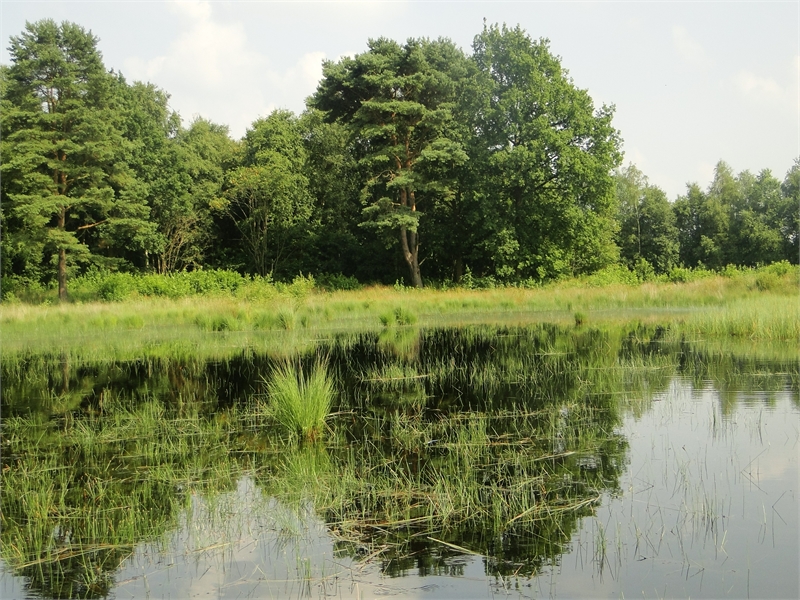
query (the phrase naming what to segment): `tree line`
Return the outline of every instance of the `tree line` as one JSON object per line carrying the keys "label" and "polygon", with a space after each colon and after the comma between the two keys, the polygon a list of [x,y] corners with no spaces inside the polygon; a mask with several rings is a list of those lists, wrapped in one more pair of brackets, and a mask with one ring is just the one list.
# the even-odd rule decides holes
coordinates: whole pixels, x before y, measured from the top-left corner
{"label": "tree line", "polygon": [[149,83],[130,82],[105,66],[94,35],[78,25],[43,19],[10,40],[11,65],[0,67],[2,280],[13,285],[57,285],[61,299],[66,297],[68,277],[93,269],[164,273],[213,267],[287,280],[298,274],[341,275],[362,281],[391,283],[401,278],[420,288],[425,280],[458,282],[467,274],[501,282],[540,281],[589,273],[619,262],[642,272],[664,273],[676,266],[754,265],[782,260],[798,263],[798,206],[800,202],[800,162],[780,182],[768,171],[735,173],[721,161],[707,190],[692,183],[674,203],[633,165],[622,168],[621,136],[612,123],[614,106],[595,106],[587,91],[578,88],[544,39],[533,40],[520,28],[485,24],[467,55],[448,39],[370,40],[364,53],[324,63],[322,79],[301,115],[282,109],[254,121],[241,140],[232,140],[227,127],[198,117],[186,126],[169,105],[169,94]]}

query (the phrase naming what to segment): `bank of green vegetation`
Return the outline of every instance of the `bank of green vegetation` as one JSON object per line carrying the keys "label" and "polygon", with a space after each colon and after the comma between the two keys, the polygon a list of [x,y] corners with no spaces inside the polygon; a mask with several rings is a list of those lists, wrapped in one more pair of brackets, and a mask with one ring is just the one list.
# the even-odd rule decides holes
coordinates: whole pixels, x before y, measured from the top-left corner
{"label": "bank of green vegetation", "polygon": [[669,274],[640,281],[631,271],[615,267],[583,278],[531,286],[497,286],[481,289],[459,287],[422,290],[399,286],[362,286],[353,290],[335,290],[317,284],[312,277],[298,277],[291,284],[274,283],[265,278],[250,278],[224,271],[182,273],[173,276],[127,275],[87,276],[76,281],[74,296],[85,300],[59,304],[53,290],[40,293],[36,302],[5,302],[0,309],[3,347],[6,354],[50,347],[85,353],[113,351],[127,356],[142,352],[225,353],[246,345],[290,354],[331,334],[365,331],[399,332],[408,329],[474,324],[524,324],[547,322],[578,327],[637,322],[664,325],[675,336],[790,342],[800,340],[800,277],[797,267],[784,262],[754,269],[730,268],[718,273],[701,270],[675,269]]}

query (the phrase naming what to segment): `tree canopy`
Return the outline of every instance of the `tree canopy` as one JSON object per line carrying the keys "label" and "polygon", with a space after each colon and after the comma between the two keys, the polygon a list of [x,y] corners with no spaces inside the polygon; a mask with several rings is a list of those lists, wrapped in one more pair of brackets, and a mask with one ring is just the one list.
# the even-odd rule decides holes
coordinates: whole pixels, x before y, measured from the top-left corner
{"label": "tree canopy", "polygon": [[310,105],[323,111],[328,119],[346,125],[367,176],[363,190],[365,204],[363,225],[398,232],[403,257],[408,265],[413,286],[422,287],[419,253],[420,247],[419,222],[421,214],[418,208],[426,201],[432,205],[439,196],[450,193],[448,170],[466,161],[467,157],[458,138],[453,121],[453,113],[458,90],[467,73],[467,59],[450,40],[409,39],[404,45],[382,38],[369,41],[367,52],[323,65],[323,78]]}
{"label": "tree canopy", "polygon": [[491,270],[504,279],[533,278],[537,279],[589,272],[610,264],[618,257],[613,241],[615,208],[614,184],[611,173],[621,160],[620,139],[611,122],[614,108],[605,106],[596,109],[587,91],[576,87],[545,39],[534,41],[520,28],[489,26],[475,38],[473,59],[478,70],[473,98],[473,126],[478,144],[473,156],[480,174],[472,193],[478,196],[483,212],[485,248],[491,258]]}
{"label": "tree canopy", "polygon": [[749,266],[799,258],[800,158],[781,181],[768,170],[737,173],[721,160],[708,187],[689,182],[685,194],[672,201],[633,164],[622,168],[621,135],[613,126],[614,106],[595,106],[587,90],[579,88],[545,39],[534,40],[522,28],[485,24],[468,54],[447,39],[369,40],[363,53],[323,63],[323,76],[302,115],[281,109],[256,118],[241,141],[232,139],[226,126],[197,117],[187,125],[171,107],[169,93],[148,82],[129,81],[104,65],[97,38],[79,25],[43,19],[10,38],[10,65],[0,66],[0,264],[4,289],[53,286],[66,299],[68,277],[93,270],[171,273],[182,270],[221,268],[288,281],[299,274],[366,282],[460,282],[466,277],[515,285],[589,273],[619,262],[644,277],[683,267],[723,268],[729,264]]}
{"label": "tree canopy", "polygon": [[57,266],[59,298],[66,297],[67,255],[75,262],[92,260],[102,264],[114,264],[100,257],[113,258],[115,246],[122,244],[135,251],[143,251],[154,225],[148,220],[149,208],[144,202],[125,156],[130,146],[123,134],[124,115],[115,93],[115,80],[104,68],[95,37],[77,25],[46,20],[27,25],[25,32],[11,39],[10,54],[13,61],[4,78],[2,122],[2,169],[7,218],[16,223],[13,246],[19,244],[28,248],[15,257],[35,263],[53,258]]}

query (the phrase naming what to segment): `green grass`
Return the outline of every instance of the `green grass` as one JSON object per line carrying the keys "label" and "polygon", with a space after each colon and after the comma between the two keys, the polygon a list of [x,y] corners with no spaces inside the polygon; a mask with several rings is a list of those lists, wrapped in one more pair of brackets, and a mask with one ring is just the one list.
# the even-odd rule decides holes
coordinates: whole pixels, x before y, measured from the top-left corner
{"label": "green grass", "polygon": [[284,363],[276,369],[267,385],[269,400],[276,419],[291,435],[296,435],[305,440],[316,441],[322,437],[326,419],[330,411],[334,395],[334,387],[324,362],[317,360],[307,378],[300,368],[292,363]]}
{"label": "green grass", "polygon": [[118,302],[71,303],[56,305],[4,302],[0,307],[0,325],[4,355],[50,349],[118,357],[146,355],[163,347],[183,346],[191,355],[222,356],[238,347],[272,348],[276,355],[291,356],[287,349],[313,345],[313,340],[340,332],[386,331],[386,338],[402,338],[409,326],[424,328],[478,324],[522,325],[543,322],[565,325],[583,323],[595,326],[635,322],[666,325],[677,335],[797,341],[800,334],[800,297],[797,267],[790,267],[782,271],[774,266],[752,271],[733,271],[726,275],[709,274],[683,283],[660,281],[637,284],[612,283],[598,287],[575,279],[532,289],[502,288],[481,290],[453,289],[446,290],[376,287],[334,292],[313,291],[307,280],[284,287],[272,286],[269,295],[241,295],[242,286],[233,292],[181,298],[135,296]]}

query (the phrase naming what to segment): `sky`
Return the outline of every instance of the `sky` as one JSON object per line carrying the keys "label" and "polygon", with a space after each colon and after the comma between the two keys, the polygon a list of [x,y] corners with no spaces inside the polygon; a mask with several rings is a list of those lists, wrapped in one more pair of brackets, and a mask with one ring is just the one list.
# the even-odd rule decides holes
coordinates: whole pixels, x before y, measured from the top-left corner
{"label": "sky", "polygon": [[708,187],[717,161],[724,160],[736,171],[770,169],[781,181],[800,153],[800,2],[685,1],[493,1],[288,1],[113,0],[76,1],[0,0],[0,63],[9,64],[9,38],[22,32],[26,23],[46,18],[76,22],[96,34],[106,67],[122,73],[129,80],[151,81],[171,94],[171,105],[188,125],[196,115],[230,126],[231,135],[239,139],[254,120],[282,107],[299,113],[321,77],[322,62],[365,51],[368,38],[388,37],[402,42],[410,37],[449,38],[470,54],[473,37],[482,30],[483,22],[519,25],[534,39],[547,38],[577,87],[587,90],[597,106],[615,104],[614,124],[623,138],[624,164],[633,163],[673,199],[684,192],[689,181]]}

